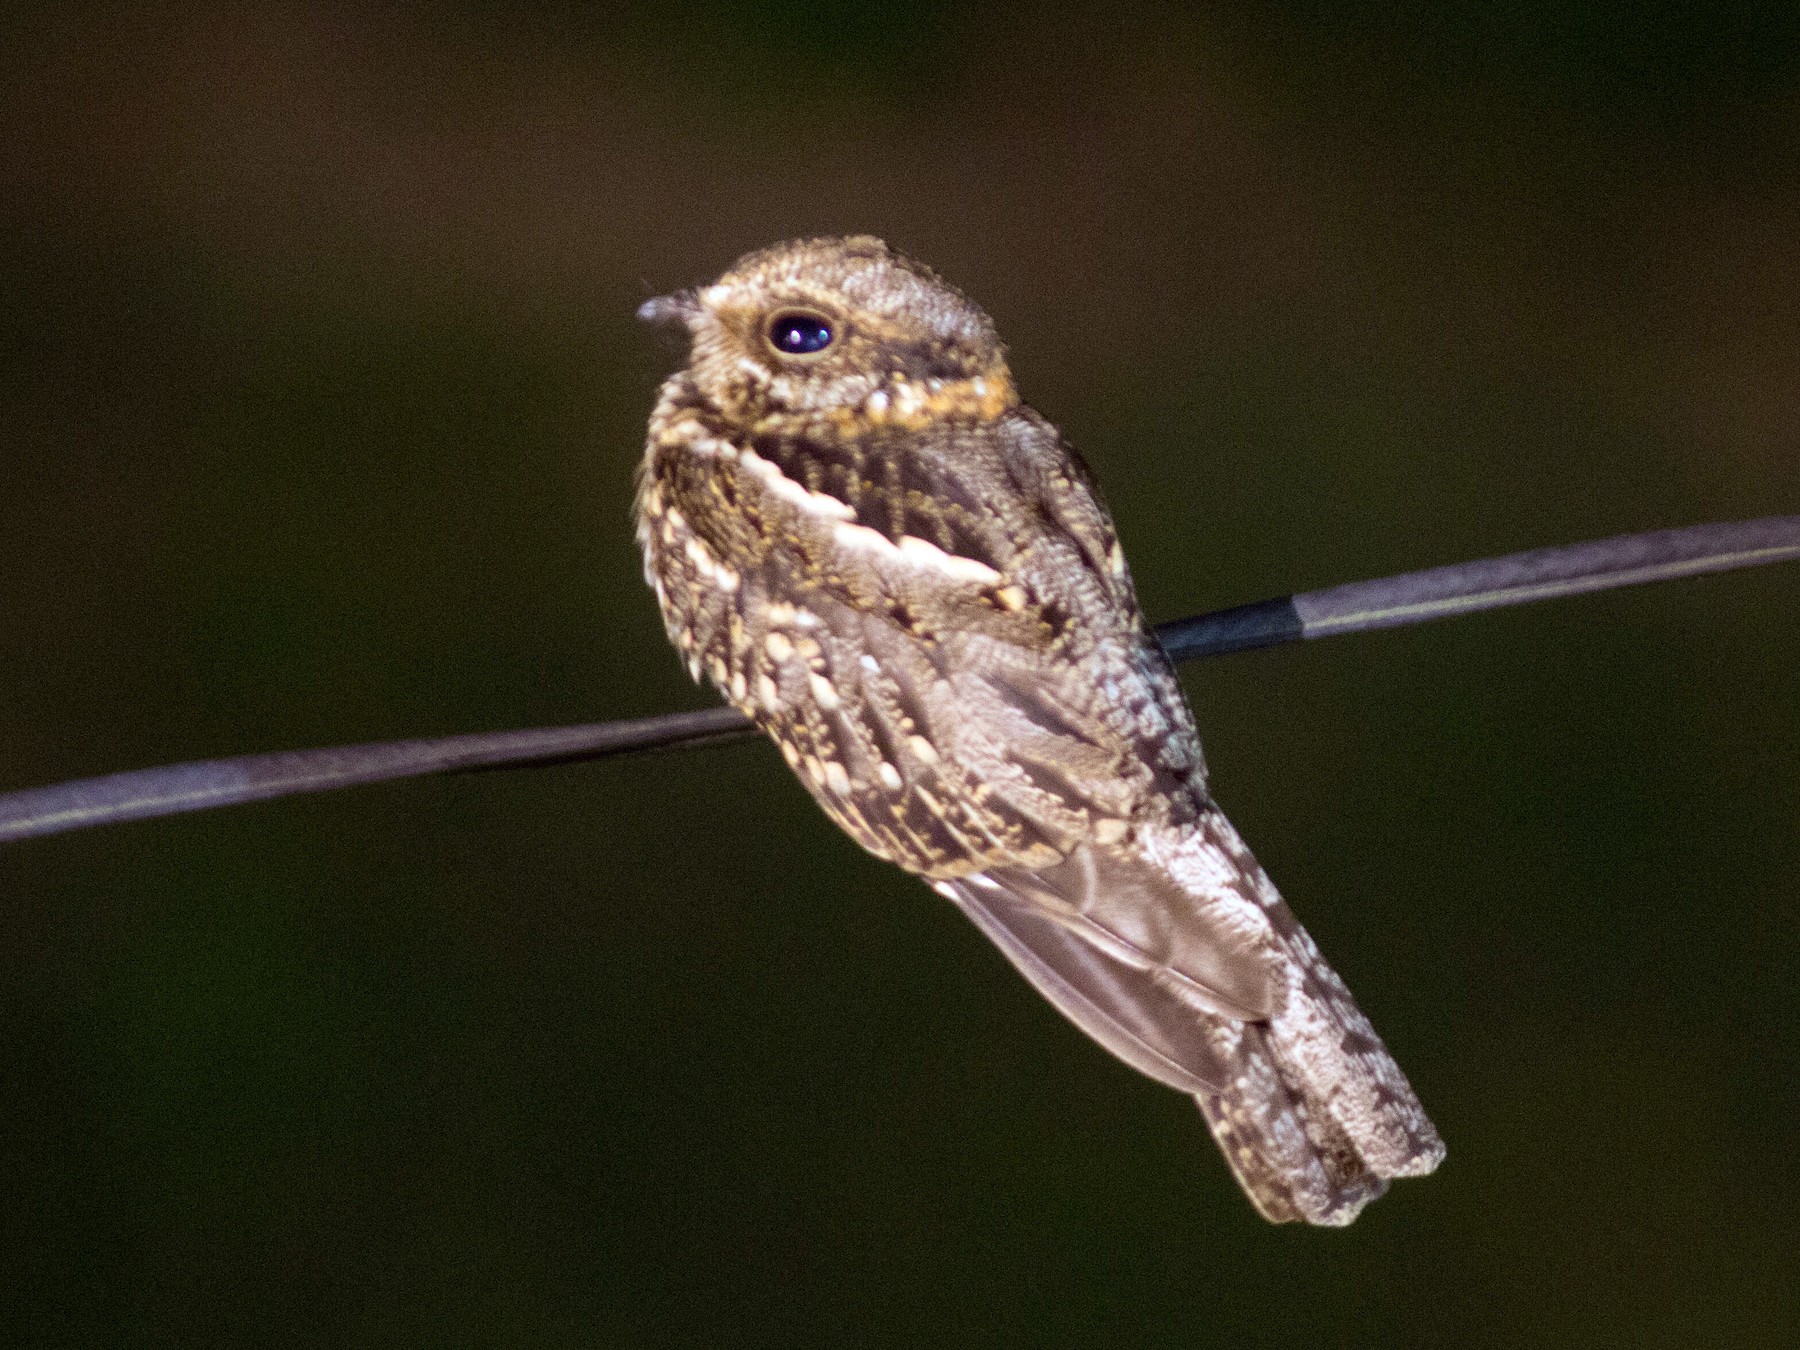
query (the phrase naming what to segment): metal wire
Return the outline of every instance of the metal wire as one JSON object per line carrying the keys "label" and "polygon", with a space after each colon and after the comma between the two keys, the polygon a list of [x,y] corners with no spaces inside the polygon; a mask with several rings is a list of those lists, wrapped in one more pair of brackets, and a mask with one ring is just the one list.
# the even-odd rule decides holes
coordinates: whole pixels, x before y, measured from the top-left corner
{"label": "metal wire", "polygon": [[[131,771],[0,795],[0,843],[95,826],[424,775],[484,769],[564,763],[665,748],[707,744],[753,735],[753,728],[734,709],[721,707],[633,720],[261,754]],[[1488,609],[1654,581],[1800,559],[1800,516],[1780,516],[1635,534],[1436,568],[1269,600],[1169,623],[1155,631],[1173,659],[1184,661],[1295,641],[1415,623]]]}

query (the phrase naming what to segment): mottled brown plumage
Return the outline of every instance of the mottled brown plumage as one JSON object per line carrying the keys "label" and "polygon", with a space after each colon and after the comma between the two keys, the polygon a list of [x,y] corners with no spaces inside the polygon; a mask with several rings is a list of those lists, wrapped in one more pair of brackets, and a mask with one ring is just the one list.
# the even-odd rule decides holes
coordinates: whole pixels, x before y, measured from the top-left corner
{"label": "mottled brown plumage", "polygon": [[1127,1063],[1196,1097],[1238,1180],[1266,1218],[1344,1224],[1393,1177],[1431,1171],[1443,1149],[1400,1070],[1210,796],[1194,722],[1168,661],[1144,625],[1111,523],[1084,468],[1053,426],[1018,400],[992,321],[955,288],[869,237],[784,244],[746,256],[714,284],[646,304],[645,318],[681,321],[693,338],[690,363],[663,385],[639,475],[638,534],[667,628],[689,666],[765,729],[828,815],[873,853],[923,877],[958,904],[1052,1003]]}

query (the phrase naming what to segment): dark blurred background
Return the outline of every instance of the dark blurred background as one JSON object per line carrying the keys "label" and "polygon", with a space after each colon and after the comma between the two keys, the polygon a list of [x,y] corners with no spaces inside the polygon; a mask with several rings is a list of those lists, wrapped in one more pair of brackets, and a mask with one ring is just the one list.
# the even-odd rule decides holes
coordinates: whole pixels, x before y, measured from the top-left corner
{"label": "dark blurred background", "polygon": [[[635,305],[781,237],[868,230],[931,262],[994,312],[1026,395],[1068,430],[1105,483],[1153,617],[1609,532],[1800,510],[1800,8],[1768,3],[1282,3],[1094,10],[756,0],[705,10],[554,5],[9,7],[0,29],[0,789],[208,755],[603,718],[698,706],[643,589],[626,513],[647,408],[673,356],[631,321]],[[1800,1318],[1800,574],[1775,568],[1224,660],[1188,671],[1221,797],[1411,1074],[1451,1148],[1438,1177],[1402,1185],[1342,1233],[1267,1228],[1237,1192],[1190,1102],[1126,1071],[1062,1022],[945,903],[835,833],[764,744],[406,784],[66,836],[0,851],[0,1342],[23,1345],[1790,1345]]]}

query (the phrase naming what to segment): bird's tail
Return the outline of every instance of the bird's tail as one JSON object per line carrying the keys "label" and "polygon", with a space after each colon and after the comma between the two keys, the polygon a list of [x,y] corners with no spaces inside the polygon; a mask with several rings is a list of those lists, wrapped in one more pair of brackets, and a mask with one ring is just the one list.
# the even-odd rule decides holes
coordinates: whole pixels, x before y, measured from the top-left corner
{"label": "bird's tail", "polygon": [[[1312,1009],[1299,1019],[1313,1024],[1302,1029],[1285,1013],[1265,1022],[1218,1022],[1217,1031],[1234,1072],[1222,1086],[1193,1094],[1236,1179],[1259,1212],[1270,1221],[1340,1226],[1351,1222],[1366,1203],[1384,1193],[1390,1178],[1428,1174],[1443,1159],[1443,1146],[1404,1077],[1378,1041],[1346,1028]],[[1361,1042],[1354,1051],[1339,1051],[1343,1039]]]}
{"label": "bird's tail", "polygon": [[1198,822],[1156,840],[1140,839],[1142,851],[1079,849],[1064,862],[1035,872],[1001,869],[940,885],[1044,994],[1079,1026],[1132,1066],[1195,1097],[1236,1178],[1259,1211],[1271,1221],[1345,1225],[1395,1177],[1428,1174],[1443,1159],[1443,1145],[1404,1075],[1352,998],[1223,815],[1209,803]]}
{"label": "bird's tail", "polygon": [[1213,807],[1200,825],[1208,842],[1230,856],[1271,922],[1281,951],[1285,996],[1267,1019],[1221,1023],[1215,1032],[1234,1071],[1220,1088],[1196,1092],[1196,1099],[1237,1180],[1260,1212],[1271,1221],[1347,1225],[1368,1201],[1384,1193],[1389,1179],[1428,1174],[1443,1160],[1444,1146],[1406,1078],[1351,995],[1223,815]]}

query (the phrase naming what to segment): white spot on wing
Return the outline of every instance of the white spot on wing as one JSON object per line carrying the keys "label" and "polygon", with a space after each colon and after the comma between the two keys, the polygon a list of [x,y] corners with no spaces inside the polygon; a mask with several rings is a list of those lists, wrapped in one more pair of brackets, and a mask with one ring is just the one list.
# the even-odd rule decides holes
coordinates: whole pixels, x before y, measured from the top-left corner
{"label": "white spot on wing", "polygon": [[814,699],[820,707],[828,711],[837,709],[840,705],[839,693],[829,679],[817,674],[809,674],[809,686]]}
{"label": "white spot on wing", "polygon": [[954,578],[986,585],[1000,582],[1001,574],[991,567],[976,560],[947,553],[934,544],[914,536],[902,536],[898,546],[900,554],[916,565],[936,569]]}
{"label": "white spot on wing", "polygon": [[848,505],[832,495],[812,491],[787,476],[774,463],[747,448],[741,451],[740,462],[744,468],[761,481],[772,495],[810,514],[845,521],[854,519],[855,511]]}
{"label": "white spot on wing", "polygon": [[833,538],[840,545],[853,550],[879,555],[886,554],[898,557],[898,551],[888,539],[878,531],[865,526],[843,523],[833,526]]}
{"label": "white spot on wing", "polygon": [[910,535],[903,535],[897,545],[878,531],[865,526],[841,522],[833,527],[834,541],[849,549],[885,558],[919,570],[932,570],[956,580],[982,585],[993,585],[1001,580],[1001,574],[986,564],[973,559],[948,553],[929,541]]}

